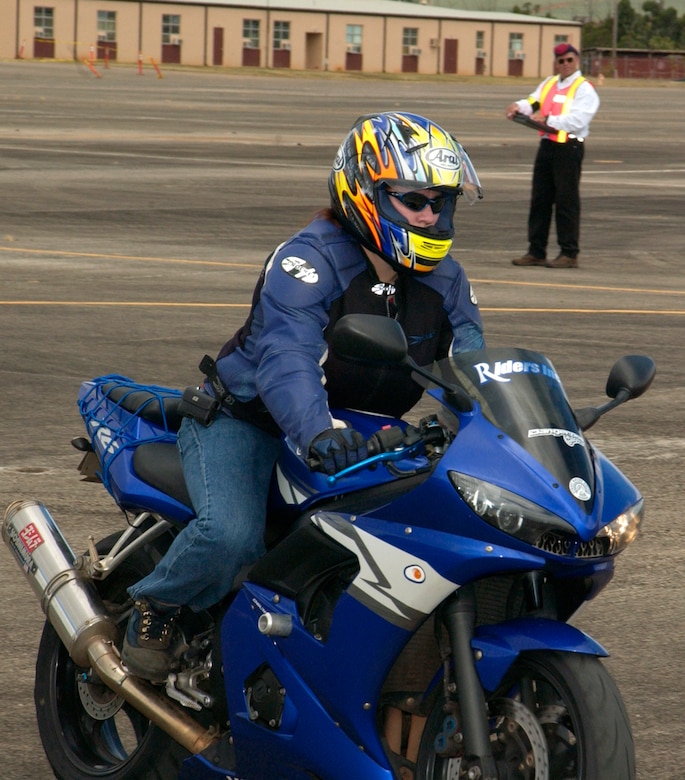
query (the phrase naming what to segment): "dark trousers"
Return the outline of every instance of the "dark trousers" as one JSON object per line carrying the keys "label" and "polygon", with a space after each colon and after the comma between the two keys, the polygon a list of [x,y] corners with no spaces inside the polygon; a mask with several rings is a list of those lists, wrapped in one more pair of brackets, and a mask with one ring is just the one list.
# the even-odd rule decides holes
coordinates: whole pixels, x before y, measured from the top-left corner
{"label": "dark trousers", "polygon": [[573,259],[579,254],[580,206],[579,188],[584,148],[583,143],[573,141],[558,143],[545,139],[541,140],[534,165],[532,189],[528,226],[529,254],[545,259],[553,208],[555,209],[555,219],[558,243],[562,254]]}

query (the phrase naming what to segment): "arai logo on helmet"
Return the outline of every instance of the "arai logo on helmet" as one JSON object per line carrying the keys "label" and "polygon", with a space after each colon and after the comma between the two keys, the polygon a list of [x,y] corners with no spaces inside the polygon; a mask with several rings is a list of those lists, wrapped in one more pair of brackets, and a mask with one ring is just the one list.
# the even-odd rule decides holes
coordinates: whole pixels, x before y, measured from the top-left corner
{"label": "arai logo on helmet", "polygon": [[451,149],[444,147],[432,148],[426,153],[425,158],[427,162],[435,167],[451,171],[457,171],[460,167],[460,161],[458,155]]}

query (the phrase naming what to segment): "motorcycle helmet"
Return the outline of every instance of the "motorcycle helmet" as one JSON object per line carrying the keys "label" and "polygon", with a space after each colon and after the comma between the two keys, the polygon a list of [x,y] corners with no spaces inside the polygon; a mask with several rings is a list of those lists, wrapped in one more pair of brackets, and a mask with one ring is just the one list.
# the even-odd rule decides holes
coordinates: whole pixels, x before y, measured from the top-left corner
{"label": "motorcycle helmet", "polygon": [[[431,272],[449,252],[454,234],[453,218],[458,196],[463,196],[469,204],[483,197],[478,177],[466,152],[451,134],[424,117],[404,112],[388,112],[359,117],[338,150],[329,179],[329,188],[333,212],[344,227],[366,247],[399,271],[421,274]],[[434,189],[444,194],[445,202],[434,225],[425,228],[410,225],[394,207],[390,193],[397,186],[404,192],[415,190]]]}

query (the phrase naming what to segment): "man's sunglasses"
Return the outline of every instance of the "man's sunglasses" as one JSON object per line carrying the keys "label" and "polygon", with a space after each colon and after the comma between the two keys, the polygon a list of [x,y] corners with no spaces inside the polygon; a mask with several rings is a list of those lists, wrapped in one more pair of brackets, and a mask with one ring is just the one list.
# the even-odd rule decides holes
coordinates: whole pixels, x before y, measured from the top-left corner
{"label": "man's sunglasses", "polygon": [[412,211],[416,212],[420,212],[428,205],[430,206],[432,213],[436,214],[440,212],[448,201],[452,199],[452,196],[444,195],[438,195],[438,197],[430,198],[423,194],[411,191],[406,193],[401,193],[388,190],[388,194],[396,198],[405,206]]}
{"label": "man's sunglasses", "polygon": [[557,62],[558,64],[571,63],[576,59],[572,56],[568,56],[570,57],[562,58],[557,58]]}

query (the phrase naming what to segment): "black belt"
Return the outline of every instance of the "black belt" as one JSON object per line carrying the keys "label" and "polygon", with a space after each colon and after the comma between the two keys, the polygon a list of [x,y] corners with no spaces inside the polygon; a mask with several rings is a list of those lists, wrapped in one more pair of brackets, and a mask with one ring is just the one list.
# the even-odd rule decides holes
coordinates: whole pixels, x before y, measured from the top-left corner
{"label": "black belt", "polygon": [[245,402],[239,400],[229,392],[224,399],[222,403],[222,407],[228,414],[236,419],[249,422],[270,435],[276,437],[280,437],[281,433],[280,428],[263,402],[261,398],[257,396],[249,401]]}
{"label": "black belt", "polygon": [[240,401],[231,393],[220,378],[215,360],[206,354],[200,363],[199,368],[206,376],[208,384],[215,398],[225,412],[236,419],[249,422],[274,437],[280,437],[282,431],[259,396],[247,401]]}

